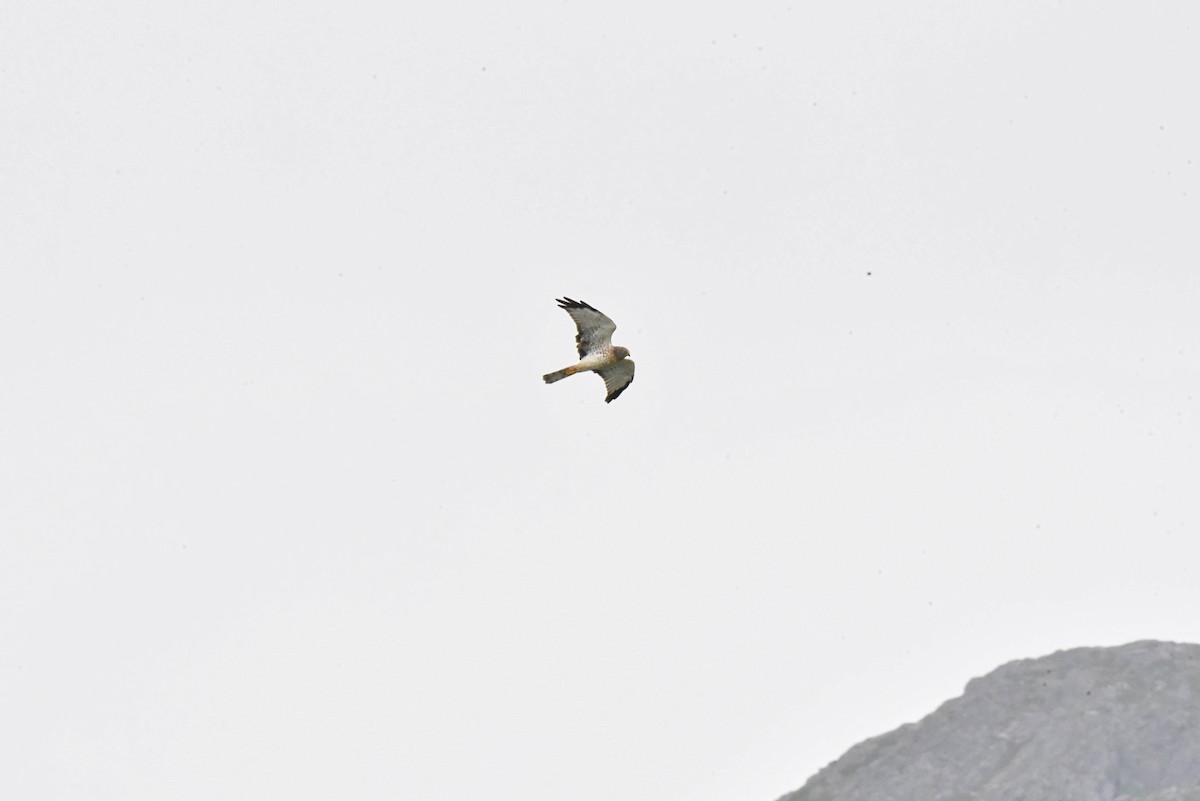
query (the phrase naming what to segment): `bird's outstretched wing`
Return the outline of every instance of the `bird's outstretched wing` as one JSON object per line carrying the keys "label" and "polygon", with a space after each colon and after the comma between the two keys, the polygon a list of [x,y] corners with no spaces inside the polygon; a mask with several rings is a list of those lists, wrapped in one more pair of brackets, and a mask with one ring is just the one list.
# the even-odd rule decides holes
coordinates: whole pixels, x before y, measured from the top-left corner
{"label": "bird's outstretched wing", "polygon": [[609,403],[618,397],[633,381],[635,369],[634,361],[628,359],[623,359],[596,371],[604,380],[607,394],[604,402]]}
{"label": "bird's outstretched wing", "polygon": [[578,332],[576,339],[578,352],[581,359],[594,351],[606,349],[611,346],[611,337],[617,326],[611,319],[585,302],[564,298],[556,300],[560,307],[567,311],[576,324]]}

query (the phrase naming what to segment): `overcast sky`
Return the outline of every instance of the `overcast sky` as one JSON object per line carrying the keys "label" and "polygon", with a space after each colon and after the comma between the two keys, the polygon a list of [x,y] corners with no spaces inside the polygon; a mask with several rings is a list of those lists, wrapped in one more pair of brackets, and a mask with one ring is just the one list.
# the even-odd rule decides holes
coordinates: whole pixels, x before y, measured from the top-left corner
{"label": "overcast sky", "polygon": [[[769,4],[742,10],[568,2],[495,6],[208,2],[7,3],[0,13],[0,746],[0,796],[17,799],[380,799],[544,801],[772,801],[860,740],[921,717],[999,663],[1070,647],[1155,638],[1200,642],[1200,280],[1196,10],[1187,3]],[[612,405],[592,374],[545,386],[539,376],[574,361],[573,325],[554,297],[582,298],[611,316],[637,364],[637,381]]]}

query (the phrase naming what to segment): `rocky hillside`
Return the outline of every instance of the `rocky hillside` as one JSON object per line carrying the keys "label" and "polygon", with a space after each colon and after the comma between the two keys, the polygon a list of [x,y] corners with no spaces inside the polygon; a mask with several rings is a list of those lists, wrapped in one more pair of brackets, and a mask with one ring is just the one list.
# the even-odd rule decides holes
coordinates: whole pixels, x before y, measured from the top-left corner
{"label": "rocky hillside", "polygon": [[1006,664],[986,676],[970,681],[963,695],[948,702],[921,721],[859,744],[780,801],[1200,801],[1200,646],[1149,641],[1109,648],[1081,648]]}

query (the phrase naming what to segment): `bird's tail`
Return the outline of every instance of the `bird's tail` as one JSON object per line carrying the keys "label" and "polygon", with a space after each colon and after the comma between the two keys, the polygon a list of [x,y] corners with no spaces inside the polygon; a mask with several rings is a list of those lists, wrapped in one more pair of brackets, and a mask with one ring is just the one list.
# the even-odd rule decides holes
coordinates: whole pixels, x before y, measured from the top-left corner
{"label": "bird's tail", "polygon": [[548,384],[556,382],[576,373],[578,370],[574,365],[557,371],[546,374],[543,376],[543,380]]}

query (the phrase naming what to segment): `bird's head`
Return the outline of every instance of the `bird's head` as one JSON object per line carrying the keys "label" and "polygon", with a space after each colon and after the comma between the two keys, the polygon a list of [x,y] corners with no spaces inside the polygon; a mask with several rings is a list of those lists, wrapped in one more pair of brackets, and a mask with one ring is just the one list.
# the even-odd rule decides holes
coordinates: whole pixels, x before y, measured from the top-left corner
{"label": "bird's head", "polygon": [[616,346],[612,349],[614,354],[618,360],[624,359],[630,357],[630,353],[628,349],[620,346]]}

